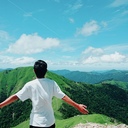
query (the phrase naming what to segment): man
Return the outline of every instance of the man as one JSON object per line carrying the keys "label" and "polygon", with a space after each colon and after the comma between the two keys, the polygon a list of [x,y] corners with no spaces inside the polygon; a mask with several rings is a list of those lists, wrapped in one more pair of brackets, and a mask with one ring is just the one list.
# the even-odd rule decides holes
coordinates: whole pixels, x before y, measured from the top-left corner
{"label": "man", "polygon": [[80,111],[80,112],[84,114],[88,114],[88,110],[85,108],[87,108],[85,105],[76,103],[76,102],[71,99],[65,94],[63,93],[55,81],[54,81],[44,77],[47,71],[47,64],[46,62],[42,60],[39,60],[35,62],[34,67],[34,71],[36,75],[37,78],[36,79],[26,83],[22,89],[18,92],[15,94],[11,96],[1,103],[0,104],[0,108],[1,108],[10,104],[13,102],[14,102],[19,99],[22,101],[29,99],[32,101],[32,110],[30,116],[30,128],[55,128],[55,119],[53,110],[52,105],[52,97],[54,96],[63,100]]}

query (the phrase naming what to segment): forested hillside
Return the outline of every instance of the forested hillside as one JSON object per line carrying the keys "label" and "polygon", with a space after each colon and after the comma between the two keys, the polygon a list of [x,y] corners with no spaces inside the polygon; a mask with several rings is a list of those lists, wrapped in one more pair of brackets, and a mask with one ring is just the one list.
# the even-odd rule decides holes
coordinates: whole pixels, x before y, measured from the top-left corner
{"label": "forested hillside", "polygon": [[[46,76],[47,77],[56,81],[62,90],[74,100],[78,102],[78,103],[82,103],[88,106],[88,111],[89,109],[90,114],[95,113],[103,114],[106,115],[114,120],[115,119],[123,123],[128,124],[128,91],[124,89],[122,89],[110,83],[89,84],[79,82],[75,82],[67,79],[61,76],[55,74],[51,72],[48,72]],[[12,70],[7,70],[3,72],[0,72],[0,102],[4,101],[9,95],[13,94],[23,87],[24,84],[30,80],[35,79],[35,76],[32,67],[25,67],[21,68],[17,68]],[[12,126],[14,126],[30,118],[29,117],[29,116],[31,108],[31,103],[29,100],[24,102],[18,101],[8,106],[1,109],[0,114],[0,128],[8,128]],[[55,115],[57,119],[68,118],[76,115],[80,115],[80,113],[72,107],[55,98],[53,100],[53,106],[55,111]]]}
{"label": "forested hillside", "polygon": [[[72,99],[76,99],[77,102],[83,103],[87,105],[90,112],[91,113],[98,113],[106,115],[110,117],[112,117],[124,123],[128,124],[128,92],[122,89],[117,87],[118,86],[107,84],[103,84],[91,85],[91,86],[84,83],[80,83],[82,84],[74,88],[75,85],[71,85],[72,88],[68,88],[67,91],[70,92]],[[64,103],[63,102],[63,106],[60,109],[60,110],[63,114],[64,118],[70,117],[78,114],[78,112],[76,111],[74,111],[74,109],[68,105]]]}

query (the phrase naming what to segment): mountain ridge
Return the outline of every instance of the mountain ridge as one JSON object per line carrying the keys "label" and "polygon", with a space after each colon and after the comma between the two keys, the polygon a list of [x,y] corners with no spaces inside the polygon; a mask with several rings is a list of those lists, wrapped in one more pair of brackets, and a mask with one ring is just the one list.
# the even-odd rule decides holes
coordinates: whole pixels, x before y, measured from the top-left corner
{"label": "mountain ridge", "polygon": [[78,71],[62,70],[56,70],[52,71],[54,70],[51,71],[57,74],[60,75],[61,75],[68,79],[78,82],[83,82],[93,84],[99,83],[106,80],[116,80],[126,82],[128,82],[128,70],[118,70],[112,69],[114,70],[101,71],[103,72],[99,71],[94,71],[88,72]]}

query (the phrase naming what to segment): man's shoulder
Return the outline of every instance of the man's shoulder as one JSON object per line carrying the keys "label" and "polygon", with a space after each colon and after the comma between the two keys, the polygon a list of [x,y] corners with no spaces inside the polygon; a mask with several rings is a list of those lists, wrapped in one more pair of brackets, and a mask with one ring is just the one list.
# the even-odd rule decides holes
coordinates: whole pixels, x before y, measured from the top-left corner
{"label": "man's shoulder", "polygon": [[44,78],[43,81],[47,83],[51,83],[51,84],[55,83],[55,81],[51,79],[47,78]]}
{"label": "man's shoulder", "polygon": [[42,79],[35,79],[30,81],[25,84],[28,86],[36,85],[40,82],[41,83],[49,84],[52,85],[56,83],[54,80],[48,78],[44,78]]}
{"label": "man's shoulder", "polygon": [[44,80],[53,82],[55,81],[49,78],[44,78]]}
{"label": "man's shoulder", "polygon": [[25,84],[27,85],[30,85],[36,83],[37,81],[35,78],[34,80],[29,81]]}
{"label": "man's shoulder", "polygon": [[48,78],[44,78],[42,79],[35,79],[28,82],[26,83],[28,84],[32,84],[33,83],[34,84],[40,81],[52,82],[56,82],[53,80]]}

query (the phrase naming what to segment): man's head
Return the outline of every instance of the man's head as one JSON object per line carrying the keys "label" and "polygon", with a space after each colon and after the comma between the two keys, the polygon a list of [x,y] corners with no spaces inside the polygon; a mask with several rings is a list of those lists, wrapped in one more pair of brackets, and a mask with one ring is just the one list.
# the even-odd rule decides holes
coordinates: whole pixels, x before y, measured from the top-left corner
{"label": "man's head", "polygon": [[39,60],[35,62],[34,66],[34,70],[37,77],[38,78],[44,78],[45,75],[47,71],[47,63],[46,62],[42,60]]}

